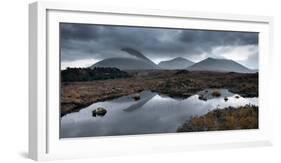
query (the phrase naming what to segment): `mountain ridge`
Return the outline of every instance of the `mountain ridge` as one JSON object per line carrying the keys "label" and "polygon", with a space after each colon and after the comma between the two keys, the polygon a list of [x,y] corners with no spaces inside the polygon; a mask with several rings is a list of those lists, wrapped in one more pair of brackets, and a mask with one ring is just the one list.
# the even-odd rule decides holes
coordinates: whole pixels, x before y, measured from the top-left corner
{"label": "mountain ridge", "polygon": [[123,70],[144,70],[155,69],[159,69],[161,68],[148,58],[146,57],[140,52],[132,48],[121,48],[120,50],[125,52],[130,55],[131,55],[137,58],[133,58],[117,57],[108,58],[100,61],[90,66],[90,68],[99,67],[114,67]]}
{"label": "mountain ridge", "polygon": [[229,72],[248,73],[253,73],[253,70],[250,69],[246,67],[239,63],[229,59],[220,59],[208,57],[208,58],[205,59],[192,65],[193,66],[186,67],[187,70],[192,71],[210,71],[225,72]]}
{"label": "mountain ridge", "polygon": [[162,61],[157,65],[161,68],[164,69],[171,69],[169,70],[176,69],[185,69],[185,68],[194,64],[195,63],[185,58],[181,57],[177,57],[170,60]]}
{"label": "mountain ridge", "polygon": [[199,62],[195,63],[185,58],[181,57],[177,57],[169,60],[163,61],[158,64],[156,64],[151,60],[144,55],[139,51],[135,49],[126,47],[119,50],[126,52],[129,55],[134,57],[114,57],[105,59],[98,62],[88,68],[101,67],[113,67],[117,68],[121,70],[155,70],[159,69],[168,70],[185,69],[191,71],[208,71],[227,72],[250,73],[257,72],[254,70],[250,69],[235,61],[228,59],[223,59],[213,58],[209,57]]}

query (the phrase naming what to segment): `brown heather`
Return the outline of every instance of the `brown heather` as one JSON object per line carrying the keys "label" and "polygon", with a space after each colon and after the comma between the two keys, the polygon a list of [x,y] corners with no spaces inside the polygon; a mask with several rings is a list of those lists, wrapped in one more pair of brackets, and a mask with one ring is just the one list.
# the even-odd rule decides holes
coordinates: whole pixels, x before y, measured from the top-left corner
{"label": "brown heather", "polygon": [[236,108],[232,107],[228,107],[223,109],[217,109],[210,112],[202,116],[198,117],[194,117],[189,120],[176,130],[179,132],[183,132],[204,131],[210,131],[225,130],[246,129],[257,129],[258,127],[258,107],[253,105],[247,105]]}

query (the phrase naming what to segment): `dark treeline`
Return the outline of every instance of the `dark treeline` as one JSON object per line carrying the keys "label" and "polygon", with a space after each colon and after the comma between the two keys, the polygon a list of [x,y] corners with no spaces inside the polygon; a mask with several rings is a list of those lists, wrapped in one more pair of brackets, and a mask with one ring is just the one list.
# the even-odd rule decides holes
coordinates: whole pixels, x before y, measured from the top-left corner
{"label": "dark treeline", "polygon": [[105,68],[99,67],[101,68],[96,67],[94,68],[67,68],[66,70],[62,70],[61,73],[61,78],[62,82],[72,82],[85,81],[102,80],[120,78],[126,78],[131,76],[126,72],[120,70],[116,68]]}

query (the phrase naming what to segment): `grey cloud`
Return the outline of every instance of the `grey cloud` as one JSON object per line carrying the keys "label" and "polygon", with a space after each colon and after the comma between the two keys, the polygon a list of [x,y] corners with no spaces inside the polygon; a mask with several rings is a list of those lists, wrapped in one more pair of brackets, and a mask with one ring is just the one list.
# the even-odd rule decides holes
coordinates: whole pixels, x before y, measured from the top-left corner
{"label": "grey cloud", "polygon": [[96,26],[84,24],[72,24],[62,23],[60,26],[61,35],[61,39],[66,40],[70,39],[71,40],[81,40],[88,41],[93,39],[98,39],[100,35],[99,35],[101,31],[102,26]]}
{"label": "grey cloud", "polygon": [[180,38],[183,41],[187,43],[201,43],[206,44],[211,46],[220,45],[220,46],[225,45],[249,45],[258,44],[258,35],[257,33],[243,32],[239,32],[219,31],[210,31],[204,30],[206,31],[200,30],[196,30],[198,31],[192,30],[184,30],[186,31],[182,31],[182,34]]}
{"label": "grey cloud", "polygon": [[259,59],[259,53],[258,52],[256,53],[255,54],[250,56],[247,60],[241,62],[242,64],[249,68],[254,69],[259,69],[258,65]]}
{"label": "grey cloud", "polygon": [[[154,59],[163,57],[168,58],[178,57],[179,56],[188,58],[192,56],[210,52],[214,48],[220,46],[225,46],[229,45],[233,46],[254,45],[258,45],[258,33],[242,32],[215,31],[199,30],[188,30],[176,29],[154,28],[134,27],[116,26],[94,25],[85,24],[74,24],[62,23],[60,27],[61,33],[61,45],[62,61],[70,61],[89,58],[102,59],[111,57],[124,56],[129,55],[120,50],[125,47],[135,48],[140,51],[150,59]],[[213,55],[211,52],[209,55]]]}

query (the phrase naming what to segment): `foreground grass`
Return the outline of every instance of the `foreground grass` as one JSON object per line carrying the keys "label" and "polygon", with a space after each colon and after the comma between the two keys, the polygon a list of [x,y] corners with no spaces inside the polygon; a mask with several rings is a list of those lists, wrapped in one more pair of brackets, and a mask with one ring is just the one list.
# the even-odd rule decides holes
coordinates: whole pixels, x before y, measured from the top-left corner
{"label": "foreground grass", "polygon": [[230,130],[241,129],[257,129],[258,127],[258,107],[253,105],[246,105],[237,108],[231,107],[226,108],[222,109],[217,109],[210,112],[202,116],[198,117],[194,117],[185,123],[180,127],[178,128],[177,132],[184,132],[205,131]]}

